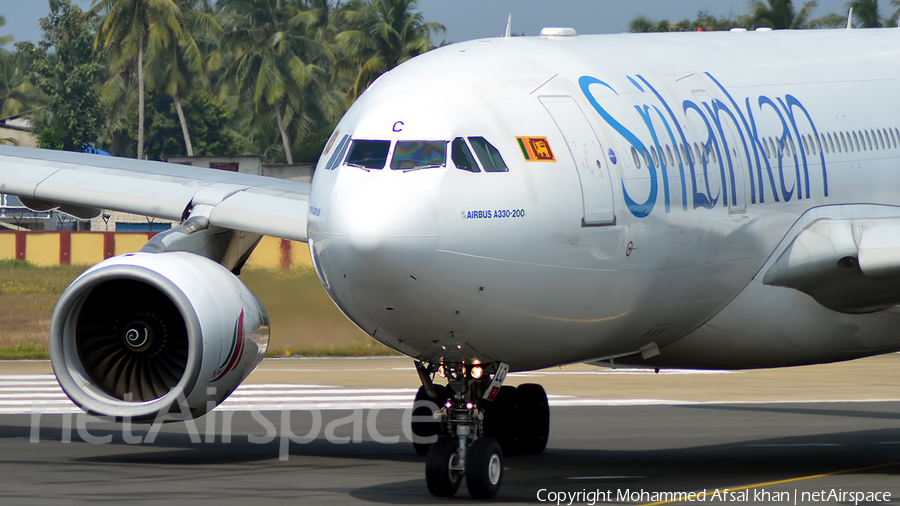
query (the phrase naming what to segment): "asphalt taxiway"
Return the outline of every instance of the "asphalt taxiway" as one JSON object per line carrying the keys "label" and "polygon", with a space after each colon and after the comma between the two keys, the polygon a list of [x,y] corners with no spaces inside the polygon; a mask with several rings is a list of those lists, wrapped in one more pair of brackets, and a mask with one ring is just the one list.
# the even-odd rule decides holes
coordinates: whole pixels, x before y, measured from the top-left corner
{"label": "asphalt taxiway", "polygon": [[[656,374],[633,370],[607,371],[579,365],[512,376],[510,382],[541,382],[555,401],[551,411],[551,437],[544,455],[507,458],[504,482],[496,503],[535,503],[567,494],[562,503],[585,504],[596,502],[647,504],[670,498],[673,491],[706,493],[689,504],[855,504],[850,492],[864,494],[858,504],[900,504],[900,354],[847,363],[785,370],[694,374],[682,371]],[[168,424],[158,429],[86,419],[75,414],[0,414],[0,499],[1,504],[41,504],[66,502],[240,504],[247,502],[317,504],[374,503],[403,504],[446,503],[429,495],[424,482],[424,459],[414,453],[402,430],[402,409],[325,409],[321,411],[217,411],[190,424]],[[333,390],[379,388],[407,391],[416,386],[410,362],[398,359],[265,361],[250,379],[250,385],[313,385]],[[14,377],[40,377],[48,372],[47,363],[0,363],[0,382],[15,383]],[[471,503],[464,486],[453,501]]]}

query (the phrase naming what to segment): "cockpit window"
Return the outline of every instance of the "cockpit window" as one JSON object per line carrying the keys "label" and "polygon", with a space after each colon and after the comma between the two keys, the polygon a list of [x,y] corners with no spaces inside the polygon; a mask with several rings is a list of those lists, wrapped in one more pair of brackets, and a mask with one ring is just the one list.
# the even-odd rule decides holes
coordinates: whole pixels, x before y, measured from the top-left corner
{"label": "cockpit window", "polygon": [[469,141],[486,172],[507,172],[508,169],[498,150],[485,139],[482,137],[468,137]]}
{"label": "cockpit window", "polygon": [[456,167],[460,169],[472,172],[480,172],[480,169],[464,139],[460,137],[452,141],[452,146],[451,157]]}
{"label": "cockpit window", "polygon": [[442,167],[446,166],[446,159],[447,141],[398,141],[396,145],[390,166],[394,170],[413,170]]}
{"label": "cockpit window", "polygon": [[355,138],[352,142],[345,164],[356,167],[367,169],[383,169],[386,163],[388,153],[390,149],[391,142],[384,140],[356,140]]}
{"label": "cockpit window", "polygon": [[346,152],[346,149],[349,143],[349,135],[345,135],[340,142],[332,155],[325,168],[328,170],[332,170],[339,165],[344,156]]}

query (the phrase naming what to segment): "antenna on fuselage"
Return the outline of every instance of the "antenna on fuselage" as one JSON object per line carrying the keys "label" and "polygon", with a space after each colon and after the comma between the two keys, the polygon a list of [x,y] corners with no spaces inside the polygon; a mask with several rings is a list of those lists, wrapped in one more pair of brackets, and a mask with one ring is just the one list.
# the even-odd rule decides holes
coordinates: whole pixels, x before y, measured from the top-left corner
{"label": "antenna on fuselage", "polygon": [[512,17],[510,13],[509,15],[504,37],[507,38],[511,37],[511,27]]}
{"label": "antenna on fuselage", "polygon": [[854,7],[850,7],[848,15],[847,24],[846,28],[848,29],[852,29],[853,8]]}

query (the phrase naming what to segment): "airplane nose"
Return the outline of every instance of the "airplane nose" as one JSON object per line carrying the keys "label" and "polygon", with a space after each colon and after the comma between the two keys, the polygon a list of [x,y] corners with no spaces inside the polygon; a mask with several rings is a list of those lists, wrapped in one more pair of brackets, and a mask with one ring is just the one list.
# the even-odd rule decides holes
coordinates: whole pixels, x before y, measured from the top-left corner
{"label": "airplane nose", "polygon": [[365,290],[382,293],[394,291],[412,284],[427,272],[435,255],[438,239],[438,229],[436,209],[430,198],[412,184],[396,180],[388,181],[370,179],[348,182],[333,192],[326,228],[329,239],[329,256],[333,261],[332,268],[337,268],[350,285]]}

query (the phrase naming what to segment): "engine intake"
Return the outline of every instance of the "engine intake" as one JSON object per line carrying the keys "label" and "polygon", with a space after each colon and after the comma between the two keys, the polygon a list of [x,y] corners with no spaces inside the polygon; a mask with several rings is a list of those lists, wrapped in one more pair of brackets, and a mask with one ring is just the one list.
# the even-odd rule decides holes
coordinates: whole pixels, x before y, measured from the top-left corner
{"label": "engine intake", "polygon": [[190,253],[170,252],[166,253],[136,253],[112,258],[94,266],[75,280],[60,298],[53,315],[50,336],[51,361],[62,388],[73,401],[88,412],[143,421],[154,419],[175,420],[202,415],[223,401],[252,371],[264,356],[268,341],[268,318],[257,298],[230,272],[215,262]]}

